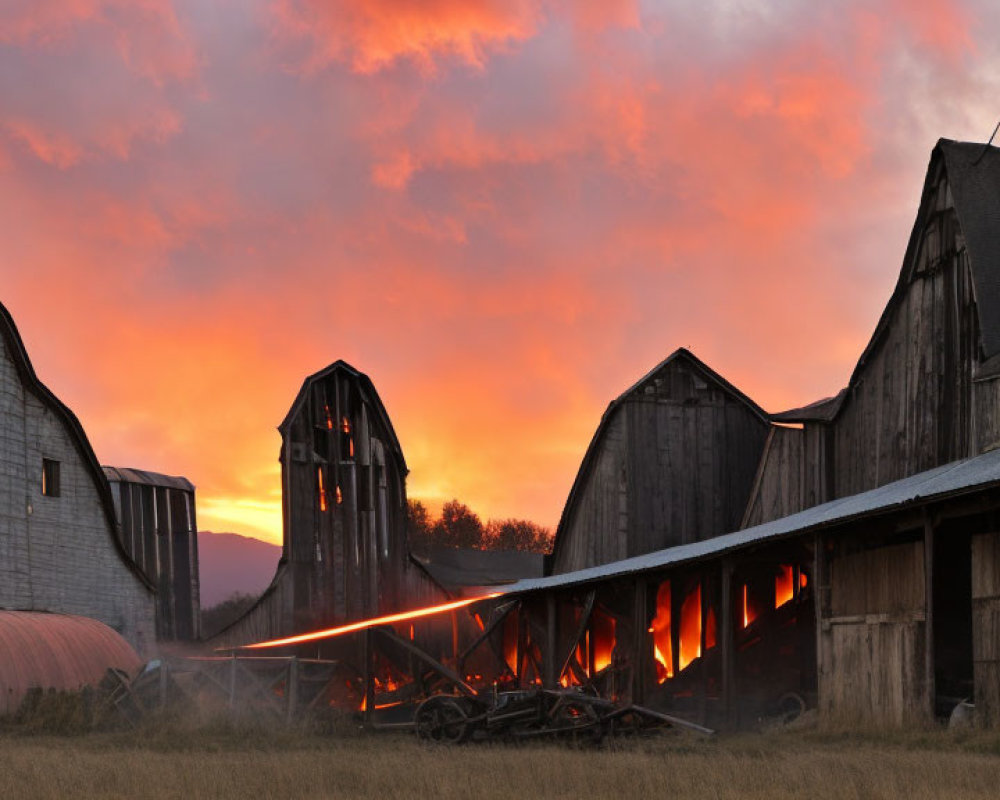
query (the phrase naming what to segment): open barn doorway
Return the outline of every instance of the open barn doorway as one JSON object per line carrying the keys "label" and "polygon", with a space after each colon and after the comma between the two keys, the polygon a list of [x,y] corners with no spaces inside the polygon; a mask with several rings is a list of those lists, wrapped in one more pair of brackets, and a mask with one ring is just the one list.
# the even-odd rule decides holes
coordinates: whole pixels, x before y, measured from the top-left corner
{"label": "open barn doorway", "polygon": [[973,698],[972,591],[971,536],[967,526],[951,523],[940,526],[934,534],[932,586],[933,600],[934,712],[937,717],[947,717],[959,702]]}

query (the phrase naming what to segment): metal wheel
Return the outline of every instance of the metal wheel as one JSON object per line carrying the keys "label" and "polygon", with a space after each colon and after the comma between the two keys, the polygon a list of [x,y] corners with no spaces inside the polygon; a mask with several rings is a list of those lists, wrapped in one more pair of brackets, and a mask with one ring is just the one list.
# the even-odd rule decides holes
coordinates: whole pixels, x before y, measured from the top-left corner
{"label": "metal wheel", "polygon": [[778,699],[777,704],[779,716],[782,722],[786,724],[795,720],[805,712],[806,708],[806,701],[797,693],[790,692],[783,695]]}
{"label": "metal wheel", "polygon": [[464,742],[471,732],[468,715],[462,705],[456,698],[445,696],[437,696],[426,699],[417,709],[414,719],[418,737],[425,740],[453,744]]}
{"label": "metal wheel", "polygon": [[575,744],[584,745],[598,743],[603,739],[604,729],[596,709],[590,704],[584,701],[569,699],[559,699],[549,713],[549,727],[553,732],[564,736]]}

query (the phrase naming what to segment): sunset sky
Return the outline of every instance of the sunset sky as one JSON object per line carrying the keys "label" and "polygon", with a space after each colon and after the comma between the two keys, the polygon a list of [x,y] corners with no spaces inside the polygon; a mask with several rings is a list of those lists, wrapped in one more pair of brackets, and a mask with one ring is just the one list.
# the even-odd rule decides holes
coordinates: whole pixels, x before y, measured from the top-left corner
{"label": "sunset sky", "polygon": [[433,505],[457,496],[486,517],[516,516],[555,526],[584,451],[608,402],[676,348],[684,345],[770,411],[803,404],[838,391],[850,374],[897,277],[930,151],[938,137],[985,142],[1000,115],[1000,5],[993,0],[615,2],[609,0],[0,0],[0,300],[14,316],[39,377],[79,416],[101,462],[184,475],[196,484],[200,527],[281,541],[277,428],[306,375],[341,357],[371,376],[395,426],[411,471],[408,493]]}

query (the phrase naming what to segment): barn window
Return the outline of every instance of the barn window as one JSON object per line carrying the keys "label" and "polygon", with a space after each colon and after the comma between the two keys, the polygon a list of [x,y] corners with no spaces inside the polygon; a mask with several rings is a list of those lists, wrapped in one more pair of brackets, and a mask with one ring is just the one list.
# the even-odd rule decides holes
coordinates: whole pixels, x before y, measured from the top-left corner
{"label": "barn window", "polygon": [[56,497],[60,496],[60,462],[55,460],[43,458],[42,463],[42,492],[43,496]]}
{"label": "barn window", "polygon": [[340,430],[340,438],[341,460],[345,461],[354,459],[354,442],[351,433],[351,425],[348,417],[344,416],[341,421]]}

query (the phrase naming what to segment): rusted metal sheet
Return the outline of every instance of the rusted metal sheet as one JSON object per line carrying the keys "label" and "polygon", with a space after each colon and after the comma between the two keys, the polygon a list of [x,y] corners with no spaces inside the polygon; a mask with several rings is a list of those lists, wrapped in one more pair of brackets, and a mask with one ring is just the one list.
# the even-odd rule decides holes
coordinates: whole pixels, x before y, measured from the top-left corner
{"label": "rusted metal sheet", "polygon": [[17,711],[27,691],[33,688],[65,690],[75,690],[98,683],[110,667],[134,673],[142,663],[135,651],[119,634],[100,621],[80,616],[40,612],[0,610],[0,715],[11,714]]}

